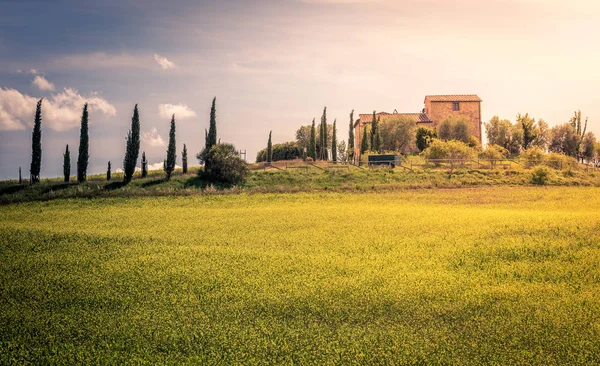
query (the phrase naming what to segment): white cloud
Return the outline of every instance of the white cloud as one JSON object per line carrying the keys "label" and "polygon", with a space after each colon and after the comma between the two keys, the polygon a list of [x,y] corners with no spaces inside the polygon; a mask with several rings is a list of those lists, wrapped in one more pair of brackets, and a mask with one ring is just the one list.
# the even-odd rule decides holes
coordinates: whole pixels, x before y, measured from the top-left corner
{"label": "white cloud", "polygon": [[55,88],[54,84],[50,82],[42,76],[38,75],[37,74],[32,82],[32,85],[36,86],[39,90],[44,91],[53,91],[56,89]]}
{"label": "white cloud", "polygon": [[[148,165],[148,171],[155,170],[163,170],[164,162],[162,161],[160,162],[158,162],[151,164]],[[175,165],[175,168],[181,168],[181,166],[177,165]]]}
{"label": "white cloud", "polygon": [[89,70],[106,69],[126,68],[135,69],[151,69],[155,67],[153,63],[148,59],[147,55],[117,54],[109,54],[102,52],[93,52],[95,53],[65,55],[58,57],[51,61],[52,66],[56,68],[67,69],[85,69]]}
{"label": "white cloud", "polygon": [[[95,93],[83,97],[77,90],[70,88],[64,88],[61,92],[50,95],[48,98],[44,98],[42,105],[42,113],[43,127],[47,127],[53,130],[62,131],[80,126],[80,120],[83,106],[87,101],[90,112],[99,112],[106,116],[112,116],[116,115],[116,109],[107,101]],[[8,89],[0,88],[0,130],[21,130],[33,125],[35,110],[38,98],[23,94],[14,89],[6,88]]]}
{"label": "white cloud", "polygon": [[171,69],[176,68],[176,67],[175,63],[167,59],[166,57],[158,55],[159,54],[154,54],[154,59],[162,69]]}
{"label": "white cloud", "polygon": [[36,69],[31,68],[29,71],[29,73],[33,75],[37,75],[38,73]]}
{"label": "white cloud", "polygon": [[158,133],[157,129],[153,126],[150,131],[146,132],[143,133],[141,137],[142,142],[149,145],[151,147],[158,147],[165,146],[166,144],[164,140],[162,138]]}
{"label": "white cloud", "polygon": [[184,119],[194,117],[196,116],[196,112],[190,108],[185,104],[159,104],[158,107],[159,112],[159,116],[163,118],[171,118],[172,115],[175,114],[176,119]]}

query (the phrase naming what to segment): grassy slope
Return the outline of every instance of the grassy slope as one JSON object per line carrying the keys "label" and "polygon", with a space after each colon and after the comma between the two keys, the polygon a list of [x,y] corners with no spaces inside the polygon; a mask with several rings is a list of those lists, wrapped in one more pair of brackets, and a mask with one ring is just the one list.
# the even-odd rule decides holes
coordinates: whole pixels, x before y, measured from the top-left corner
{"label": "grassy slope", "polygon": [[452,190],[426,190],[353,194],[317,192],[313,193],[110,199],[57,201],[0,206],[0,304],[0,362],[66,363],[181,362],[222,363],[359,363],[530,364],[591,364],[600,362],[600,277],[598,267],[600,260],[600,188],[564,187],[541,188],[507,187]]}
{"label": "grassy slope", "polygon": [[[420,170],[408,171],[398,168],[393,170],[385,169],[363,169],[352,167],[327,171],[316,168],[282,171],[275,170],[265,171],[252,171],[245,183],[232,189],[225,187],[214,187],[209,183],[198,178],[193,170],[191,174],[183,175],[177,170],[171,181],[166,182],[162,171],[150,172],[150,176],[144,179],[136,178],[126,187],[121,184],[121,176],[117,174],[111,182],[106,182],[103,175],[92,176],[87,183],[79,185],[74,182],[64,184],[61,179],[48,179],[41,183],[33,186],[19,185],[14,181],[0,182],[0,204],[17,202],[66,198],[123,197],[195,195],[218,193],[323,191],[323,190],[348,191],[380,190],[443,187],[450,188],[495,185],[531,185],[532,170],[523,169],[503,170],[476,170],[458,169],[451,174],[443,170]],[[549,185],[567,185],[600,186],[600,173],[579,171],[553,171],[548,181]]]}

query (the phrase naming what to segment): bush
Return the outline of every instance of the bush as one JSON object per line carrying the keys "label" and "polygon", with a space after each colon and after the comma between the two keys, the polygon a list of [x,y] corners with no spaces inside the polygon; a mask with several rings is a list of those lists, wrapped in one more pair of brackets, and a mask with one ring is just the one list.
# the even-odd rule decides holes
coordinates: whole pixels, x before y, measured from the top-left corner
{"label": "bush", "polygon": [[[279,144],[273,144],[272,157],[272,161],[288,160],[292,160],[301,159],[303,156],[303,151],[296,142],[287,142]],[[266,161],[266,149],[261,149],[257,154],[256,159],[256,163]]]}
{"label": "bush", "polygon": [[473,149],[463,142],[455,140],[445,141],[434,139],[428,148],[423,151],[422,155],[428,159],[470,159],[474,157],[476,153]]}
{"label": "bush", "polygon": [[549,180],[551,175],[551,171],[546,167],[542,166],[539,166],[532,171],[531,182],[531,183],[539,185],[545,185]]}
{"label": "bush", "polygon": [[568,156],[561,153],[548,153],[544,158],[547,165],[553,168],[558,170],[563,169],[570,169],[572,166],[578,164],[574,158]]}
{"label": "bush", "polygon": [[425,150],[430,144],[433,140],[433,139],[437,137],[435,130],[423,127],[419,127],[417,130],[416,135],[416,145],[420,152],[421,151]]}
{"label": "bush", "polygon": [[480,154],[480,158],[485,159],[491,159],[496,160],[505,159],[508,155],[509,154],[508,150],[501,146],[493,144],[488,144],[485,149]]}
{"label": "bush", "polygon": [[526,150],[521,153],[521,157],[524,161],[527,168],[528,168],[542,164],[544,161],[545,156],[545,152],[542,148],[538,147],[533,147]]}
{"label": "bush", "polygon": [[234,145],[226,143],[220,143],[215,145],[208,150],[203,150],[198,156],[199,159],[210,164],[205,164],[206,171],[198,174],[203,174],[208,179],[215,182],[219,182],[232,185],[240,183],[244,181],[248,173],[248,169],[247,165],[241,158]]}

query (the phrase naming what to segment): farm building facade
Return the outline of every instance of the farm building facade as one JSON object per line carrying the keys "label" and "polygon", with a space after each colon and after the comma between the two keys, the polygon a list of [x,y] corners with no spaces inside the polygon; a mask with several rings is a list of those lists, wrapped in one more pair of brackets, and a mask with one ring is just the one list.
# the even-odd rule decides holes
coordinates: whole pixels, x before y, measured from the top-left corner
{"label": "farm building facade", "polygon": [[[414,121],[418,127],[424,127],[435,129],[440,121],[451,115],[464,117],[470,122],[471,132],[481,143],[482,139],[481,106],[482,100],[476,95],[427,95],[424,100],[425,107],[421,113],[399,113],[395,110],[393,113],[381,112],[375,114],[382,122],[389,118],[407,118]],[[361,114],[354,124],[355,142],[355,156],[359,156],[361,143],[362,134],[364,126],[372,123],[373,115],[372,114]]]}

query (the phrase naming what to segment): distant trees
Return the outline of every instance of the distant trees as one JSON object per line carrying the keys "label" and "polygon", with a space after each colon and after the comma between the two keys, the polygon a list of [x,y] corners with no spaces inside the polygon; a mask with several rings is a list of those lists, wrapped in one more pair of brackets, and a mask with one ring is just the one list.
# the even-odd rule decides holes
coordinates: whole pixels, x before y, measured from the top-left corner
{"label": "distant trees", "polygon": [[[296,142],[300,149],[307,152],[307,156],[313,158],[314,161],[316,159],[311,156],[310,152],[311,148],[311,144],[312,124],[308,124],[300,127],[296,132]],[[317,126],[315,123],[315,145],[316,157],[321,160],[322,132],[323,128],[321,123]],[[327,125],[327,146],[331,146],[332,134],[333,129],[332,125]]]}
{"label": "distant trees", "polygon": [[581,111],[579,110],[576,112],[574,112],[574,117],[571,118],[569,122],[573,128],[577,139],[576,154],[576,158],[580,159],[583,163],[582,146],[583,141],[586,133],[587,125],[588,120],[586,119],[582,129],[581,116]]}
{"label": "distant trees", "polygon": [[520,112],[517,116],[517,124],[520,125],[523,132],[523,137],[522,148],[527,149],[532,146],[538,135],[538,130],[534,118],[529,117],[528,113],[521,115]]}
{"label": "distant trees", "polygon": [[596,156],[596,139],[594,133],[590,131],[584,135],[583,140],[581,147],[581,155],[582,161],[585,160],[589,163],[593,162],[593,161]]}
{"label": "distant trees", "polygon": [[124,172],[124,181],[126,184],[130,182],[133,176],[137,162],[137,159],[139,155],[140,141],[140,122],[139,118],[138,105],[136,104],[134,108],[133,116],[132,117],[131,128],[128,133],[126,145],[126,154],[123,162]]}
{"label": "distant trees", "polygon": [[332,161],[336,162],[337,160],[337,143],[336,128],[336,124],[337,120],[335,119],[334,118],[332,137],[331,151],[332,153]]}
{"label": "distant trees", "polygon": [[148,162],[146,158],[145,151],[142,153],[141,168],[141,172],[142,178],[145,178],[147,176],[148,172]]}
{"label": "distant trees", "polygon": [[[381,148],[379,152],[384,151],[393,151],[403,153],[409,153],[415,150],[415,143],[416,137],[415,133],[416,127],[416,123],[412,120],[405,117],[390,117],[378,124],[379,134],[382,138]],[[375,147],[374,150],[378,151]]]}
{"label": "distant trees", "polygon": [[312,124],[310,131],[310,137],[308,155],[310,157],[315,161],[316,161],[317,157],[316,140],[316,136],[315,119],[313,119]]}
{"label": "distant trees", "polygon": [[346,142],[343,140],[338,144],[337,149],[337,157],[338,161],[343,162],[349,162],[349,155],[352,150],[348,148],[347,147]]}
{"label": "distant trees", "polygon": [[418,150],[421,151],[425,150],[430,144],[434,138],[437,138],[437,134],[436,134],[435,130],[423,127],[419,127],[416,132],[416,145]]}
{"label": "distant trees", "polygon": [[88,115],[88,105],[89,104],[85,103],[82,113],[80,131],[79,151],[78,155],[77,166],[77,179],[79,183],[85,182],[87,177],[87,170],[89,158],[89,141],[88,122],[89,124]]}
{"label": "distant trees", "polygon": [[562,153],[566,155],[574,157],[577,156],[578,148],[578,142],[579,140],[572,125],[567,123],[561,125],[555,126],[551,129],[551,139],[549,149],[551,152]]}
{"label": "distant trees", "polygon": [[[298,146],[297,142],[292,141],[278,144],[272,144],[271,161],[293,160],[303,158],[303,150]],[[256,162],[263,162],[267,161],[267,148],[258,151],[256,158]]]}
{"label": "distant trees", "polygon": [[353,116],[354,110],[352,110],[350,114],[349,128],[348,133],[348,146],[347,150],[348,160],[351,161],[354,159],[354,129],[354,125]]}
{"label": "distant trees", "polygon": [[437,134],[439,139],[444,141],[453,140],[462,141],[460,142],[468,143],[470,139],[471,135],[470,125],[468,120],[463,116],[457,116],[450,115],[444,119],[438,124],[437,129]]}
{"label": "distant trees", "polygon": [[376,111],[373,111],[373,117],[372,121],[371,126],[370,142],[371,150],[381,153],[381,133],[379,127],[379,119],[376,115]]}
{"label": "distant trees", "polygon": [[182,166],[183,174],[187,174],[188,168],[187,151],[186,144],[183,145],[182,156]]}
{"label": "distant trees", "polygon": [[108,161],[107,168],[106,176],[106,180],[109,181],[111,180],[111,163],[112,162]]}
{"label": "distant trees", "polygon": [[176,149],[175,128],[176,130],[175,121],[175,116],[173,113],[170,125],[169,140],[167,151],[167,156],[165,165],[166,179],[170,180],[171,176],[176,164]]}
{"label": "distant trees", "polygon": [[20,166],[19,169],[19,184],[20,186],[23,182],[22,177],[22,171]]}
{"label": "distant trees", "polygon": [[266,161],[269,163],[272,162],[273,156],[272,136],[272,131],[270,131],[267,145],[266,157]]}
{"label": "distant trees", "polygon": [[63,155],[63,170],[64,182],[69,182],[70,178],[71,163],[70,160],[70,153],[68,143],[66,146],[65,152]]}
{"label": "distant trees", "polygon": [[40,178],[41,164],[42,150],[41,143],[41,139],[42,105],[42,98],[37,103],[35,115],[34,120],[34,125],[32,135],[32,157],[30,171],[30,183],[33,184],[39,182]]}
{"label": "distant trees", "polygon": [[328,134],[327,117],[326,113],[327,107],[324,107],[323,113],[321,118],[319,142],[317,147],[318,155],[321,160],[328,160]]}

